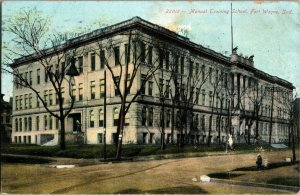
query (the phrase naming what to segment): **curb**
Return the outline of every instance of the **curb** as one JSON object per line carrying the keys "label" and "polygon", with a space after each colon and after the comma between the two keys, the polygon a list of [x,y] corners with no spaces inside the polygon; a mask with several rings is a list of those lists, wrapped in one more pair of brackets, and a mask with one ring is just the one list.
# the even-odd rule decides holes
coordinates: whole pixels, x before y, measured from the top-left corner
{"label": "curb", "polygon": [[232,180],[220,179],[214,178],[210,178],[210,181],[216,183],[222,183],[234,185],[248,186],[255,187],[259,187],[275,189],[287,191],[292,192],[298,192],[300,189],[300,187],[289,186],[281,185],[269,184],[261,183],[257,183],[242,181]]}

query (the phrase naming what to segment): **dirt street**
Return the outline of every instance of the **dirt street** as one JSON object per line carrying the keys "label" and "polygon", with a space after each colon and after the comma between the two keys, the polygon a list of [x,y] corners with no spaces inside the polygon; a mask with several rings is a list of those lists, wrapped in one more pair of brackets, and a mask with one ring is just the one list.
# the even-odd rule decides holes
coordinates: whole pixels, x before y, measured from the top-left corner
{"label": "dirt street", "polygon": [[[51,168],[47,165],[17,164],[2,164],[2,193],[33,193],[46,194],[51,193],[60,194],[64,193],[77,194],[88,193],[92,194],[107,193],[207,193],[260,193],[264,194],[269,193],[288,193],[283,191],[277,191],[273,189],[259,188],[207,183],[196,182],[192,181],[193,177],[198,179],[202,175],[212,173],[228,171],[241,167],[250,166],[254,166],[257,154],[248,154],[213,156],[197,158],[190,158],[150,161],[130,162],[94,165],[81,167],[77,167],[70,169],[63,169]],[[291,168],[281,169],[283,168],[273,169],[274,170],[256,172],[252,174],[242,176],[241,180],[256,182],[262,182],[271,177],[277,175],[291,175],[295,177],[299,175],[299,171]],[[270,162],[280,162],[290,155],[290,151],[262,153],[262,157]]]}

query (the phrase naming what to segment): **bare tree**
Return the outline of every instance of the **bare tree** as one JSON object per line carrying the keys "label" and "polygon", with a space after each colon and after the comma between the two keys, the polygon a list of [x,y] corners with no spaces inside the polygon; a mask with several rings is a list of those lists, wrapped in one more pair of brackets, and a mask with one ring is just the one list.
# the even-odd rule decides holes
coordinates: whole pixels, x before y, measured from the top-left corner
{"label": "bare tree", "polygon": [[296,133],[295,133],[297,126],[296,127],[297,119],[294,112],[295,108],[294,101],[295,101],[297,97],[297,93],[293,98],[293,93],[289,91],[281,90],[282,91],[278,91],[280,95],[281,101],[282,99],[282,104],[284,108],[283,112],[283,116],[287,121],[288,119],[289,135],[289,143],[293,144],[292,145],[292,159],[294,163],[296,160],[295,141]]}
{"label": "bare tree", "polygon": [[[159,48],[159,41],[154,40],[149,42],[140,31],[132,29],[118,34],[119,40],[114,36],[104,39],[97,40],[97,45],[95,52],[100,58],[111,75],[115,89],[116,94],[114,94],[120,98],[120,103],[119,120],[117,128],[116,145],[116,159],[120,159],[121,157],[123,136],[125,123],[125,117],[132,104],[141,93],[144,88],[146,83],[155,73],[159,67],[156,62],[159,59],[153,54],[153,50]],[[139,86],[136,86],[135,91],[131,93],[132,86],[138,77],[137,74],[143,74],[145,78],[143,79]],[[126,49],[121,53],[119,47],[120,43],[124,43]],[[106,54],[100,53],[104,51],[108,52]],[[149,47],[146,50],[146,42]],[[116,60],[109,60],[113,58]]]}
{"label": "bare tree", "polygon": [[255,140],[259,140],[259,133],[258,124],[260,119],[261,111],[263,105],[263,101],[266,95],[267,90],[266,86],[265,88],[259,88],[259,83],[255,80],[249,80],[248,89],[246,90],[245,97],[248,101],[247,100],[248,105],[248,109],[246,109],[246,105],[245,101],[241,101],[241,117],[242,121],[244,118],[246,128],[245,135],[245,139],[248,144],[251,144],[251,130],[254,124],[255,124],[255,134],[254,136]]}
{"label": "bare tree", "polygon": [[[201,66],[197,61],[201,62],[200,57],[194,56],[190,54],[185,56],[182,56],[180,64],[181,64],[180,74],[174,74],[177,75],[173,77],[174,89],[173,97],[173,101],[177,106],[177,126],[179,129],[179,137],[178,146],[182,146],[187,143],[191,136],[191,133],[195,130],[196,126],[194,126],[194,105],[198,104],[199,96],[201,90],[208,77],[207,73],[204,65]],[[188,128],[190,125],[190,130],[188,133]],[[188,65],[184,66],[187,61]],[[183,138],[183,130],[185,136]]]}
{"label": "bare tree", "polygon": [[[73,108],[75,100],[71,93],[71,88],[69,85],[69,95],[71,100],[67,105],[64,101],[63,93],[64,83],[67,82],[71,85],[71,79],[66,78],[66,74],[71,65],[74,65],[75,59],[79,52],[75,49],[70,49],[70,43],[67,39],[72,38],[66,34],[53,33],[49,33],[49,18],[45,16],[35,8],[33,9],[23,9],[8,19],[5,24],[5,31],[11,38],[4,49],[5,53],[3,70],[13,76],[15,85],[21,87],[27,88],[34,92],[46,111],[51,115],[59,120],[60,124],[60,148],[65,150],[65,119]],[[40,92],[38,87],[32,83],[32,80],[25,74],[13,65],[31,58],[36,59],[45,72],[45,77],[51,84],[57,96],[58,106],[58,113],[48,107],[49,105]],[[32,64],[27,66],[30,68],[34,66],[34,64]],[[13,59],[18,58],[17,61]]]}

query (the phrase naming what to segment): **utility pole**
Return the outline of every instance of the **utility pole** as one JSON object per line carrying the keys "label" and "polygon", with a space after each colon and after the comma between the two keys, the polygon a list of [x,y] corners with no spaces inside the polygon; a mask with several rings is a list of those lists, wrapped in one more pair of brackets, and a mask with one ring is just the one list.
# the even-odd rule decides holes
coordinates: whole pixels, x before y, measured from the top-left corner
{"label": "utility pole", "polygon": [[104,70],[104,146],[103,148],[104,152],[103,150],[104,154],[104,161],[106,161],[106,88],[107,90],[106,85],[106,70]]}

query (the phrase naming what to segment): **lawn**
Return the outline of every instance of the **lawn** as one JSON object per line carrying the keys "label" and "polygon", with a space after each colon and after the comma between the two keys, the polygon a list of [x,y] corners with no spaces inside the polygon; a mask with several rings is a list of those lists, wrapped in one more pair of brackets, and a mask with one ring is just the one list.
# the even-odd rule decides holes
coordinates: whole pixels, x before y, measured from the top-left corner
{"label": "lawn", "polygon": [[[12,144],[2,145],[1,153],[10,154],[34,155],[39,156],[59,157],[82,158],[98,158],[102,159],[104,156],[103,145],[70,145],[64,150],[60,150],[58,146],[48,146],[28,145]],[[175,145],[167,145],[166,149],[162,151],[159,146],[147,145],[122,145],[122,158],[129,158],[139,156],[160,155],[177,154],[174,156],[179,157],[187,155],[185,154],[190,154],[207,155],[208,153],[221,152],[225,151],[225,147],[221,145],[213,145],[209,147],[204,145],[195,147],[196,146],[189,145],[182,147],[178,147]],[[261,150],[258,146],[241,145],[237,145],[234,152],[257,152],[258,148]],[[107,145],[107,158],[115,158],[115,145]],[[270,150],[267,146],[263,150]]]}

